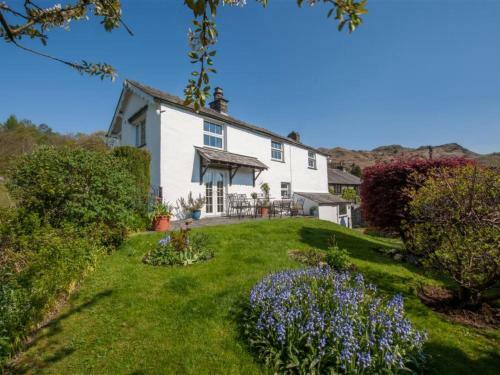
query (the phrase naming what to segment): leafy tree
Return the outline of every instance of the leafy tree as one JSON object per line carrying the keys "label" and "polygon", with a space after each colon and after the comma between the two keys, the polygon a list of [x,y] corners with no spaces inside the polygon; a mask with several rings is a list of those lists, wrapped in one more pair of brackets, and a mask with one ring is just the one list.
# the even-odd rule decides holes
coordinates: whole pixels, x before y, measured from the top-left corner
{"label": "leafy tree", "polygon": [[462,303],[474,305],[479,303],[482,292],[494,286],[500,279],[500,176],[495,171],[470,165],[458,168],[432,169],[420,189],[411,189],[409,208],[411,218],[406,227],[413,251],[422,256],[424,264],[447,273],[459,286],[459,299]]}
{"label": "leafy tree", "polygon": [[418,185],[415,179],[416,175],[425,177],[432,169],[443,167],[456,167],[471,163],[469,160],[462,158],[442,158],[440,159],[402,159],[396,160],[390,163],[379,163],[373,166],[365,168],[363,172],[363,179],[360,190],[362,210],[366,220],[370,226],[382,231],[399,233],[404,241],[405,235],[401,225],[409,216],[407,210],[407,206],[410,199],[406,191]]}
{"label": "leafy tree", "polygon": [[361,177],[362,175],[362,171],[359,165],[355,164],[354,164],[351,166],[350,173],[358,177]]}
{"label": "leafy tree", "polygon": [[[100,18],[104,29],[109,32],[121,26],[125,28],[129,34],[133,35],[132,31],[123,20],[120,0],[71,0],[65,6],[57,3],[50,7],[42,7],[37,4],[39,0],[9,1],[0,1],[0,35],[6,42],[24,50],[56,61],[75,69],[79,72],[99,77],[103,79],[108,77],[114,79],[116,75],[115,69],[110,65],[106,63],[73,62],[32,49],[21,44],[23,38],[37,39],[45,46],[48,41],[48,32],[55,28],[66,28],[70,22],[88,19],[92,16]],[[209,73],[216,73],[212,65],[216,51],[212,48],[217,42],[218,33],[215,20],[219,7],[226,5],[240,7],[246,5],[246,0],[184,0],[185,5],[193,12],[193,29],[189,31],[190,61],[199,65],[199,70],[193,71],[185,90],[186,103],[193,103],[196,110],[205,105],[206,99],[210,96]],[[342,30],[346,25],[350,33],[362,23],[361,15],[367,13],[366,6],[367,0],[308,0],[305,2],[312,6],[321,3],[329,7],[327,15],[338,21],[338,29]],[[270,0],[255,0],[265,8]],[[296,0],[299,7],[306,1]]]}
{"label": "leafy tree", "polygon": [[359,197],[355,189],[351,187],[347,187],[342,190],[341,198],[342,196],[342,198],[351,202],[356,203],[359,201]]}
{"label": "leafy tree", "polygon": [[89,149],[103,151],[108,149],[105,140],[104,133],[100,132],[89,134],[80,133],[75,135],[66,135],[55,132],[46,124],[37,125],[29,120],[18,120],[16,116],[12,115],[3,123],[0,123],[0,154],[0,176],[4,175],[12,162],[17,157],[26,153],[30,153],[40,146],[45,145],[58,146],[79,147]]}

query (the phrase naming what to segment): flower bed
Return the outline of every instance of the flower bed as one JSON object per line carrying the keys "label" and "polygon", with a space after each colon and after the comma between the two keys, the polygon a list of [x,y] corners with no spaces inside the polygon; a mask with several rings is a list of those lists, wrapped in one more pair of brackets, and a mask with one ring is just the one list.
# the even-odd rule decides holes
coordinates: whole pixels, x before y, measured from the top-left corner
{"label": "flower bed", "polygon": [[245,332],[252,347],[266,363],[270,367],[277,373],[343,373],[350,374],[373,373],[394,373],[409,367],[416,368],[420,366],[424,358],[422,348],[426,335],[414,329],[410,321],[405,317],[402,298],[399,294],[387,301],[378,296],[375,286],[365,283],[362,274],[352,275],[346,272],[338,273],[327,267],[319,267],[280,272],[267,276],[251,290],[249,309],[245,318]]}
{"label": "flower bed", "polygon": [[159,266],[184,265],[184,266],[208,260],[213,257],[213,252],[207,247],[208,237],[202,233],[197,233],[191,234],[187,229],[181,229],[180,231],[174,232],[162,239],[158,241],[156,248],[148,252],[143,259],[143,263]]}

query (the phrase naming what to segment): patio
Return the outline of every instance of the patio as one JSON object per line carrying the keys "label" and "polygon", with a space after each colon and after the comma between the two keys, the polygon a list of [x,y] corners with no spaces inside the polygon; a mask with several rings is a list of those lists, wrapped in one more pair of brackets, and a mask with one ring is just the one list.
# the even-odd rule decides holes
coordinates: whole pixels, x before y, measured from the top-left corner
{"label": "patio", "polygon": [[[238,224],[246,222],[254,221],[273,220],[271,221],[279,220],[290,219],[290,217],[279,217],[279,216],[270,218],[268,217],[241,217],[243,218],[224,216],[215,216],[213,217],[206,217],[199,220],[193,220],[189,226],[191,228],[197,228],[211,226],[227,225],[234,224]],[[185,224],[186,220],[171,221],[171,230],[178,230],[181,226]],[[295,218],[311,218],[311,216],[298,216]]]}

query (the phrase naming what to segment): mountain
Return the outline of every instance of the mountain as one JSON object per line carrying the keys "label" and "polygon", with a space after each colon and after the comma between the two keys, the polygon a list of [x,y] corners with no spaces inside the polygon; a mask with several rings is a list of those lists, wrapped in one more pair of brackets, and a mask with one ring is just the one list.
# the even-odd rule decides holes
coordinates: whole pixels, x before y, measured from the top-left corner
{"label": "mountain", "polygon": [[342,164],[348,167],[354,164],[359,165],[362,169],[378,162],[385,162],[397,158],[429,158],[430,147],[432,150],[432,157],[436,158],[443,157],[462,157],[477,160],[479,164],[500,168],[500,152],[488,154],[478,154],[456,143],[450,143],[436,146],[424,146],[416,148],[405,147],[400,145],[390,145],[377,147],[370,151],[362,150],[350,150],[342,147],[326,148],[320,148],[318,149],[330,155],[330,161],[334,164]]}

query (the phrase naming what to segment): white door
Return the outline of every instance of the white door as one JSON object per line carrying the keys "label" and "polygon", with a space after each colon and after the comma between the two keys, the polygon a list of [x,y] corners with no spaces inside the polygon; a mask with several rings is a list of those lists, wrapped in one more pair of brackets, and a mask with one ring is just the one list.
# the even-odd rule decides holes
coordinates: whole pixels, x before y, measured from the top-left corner
{"label": "white door", "polygon": [[225,173],[222,171],[218,171],[216,170],[212,171],[208,170],[204,176],[205,196],[206,201],[205,204],[205,213],[208,215],[222,215],[225,211]]}

